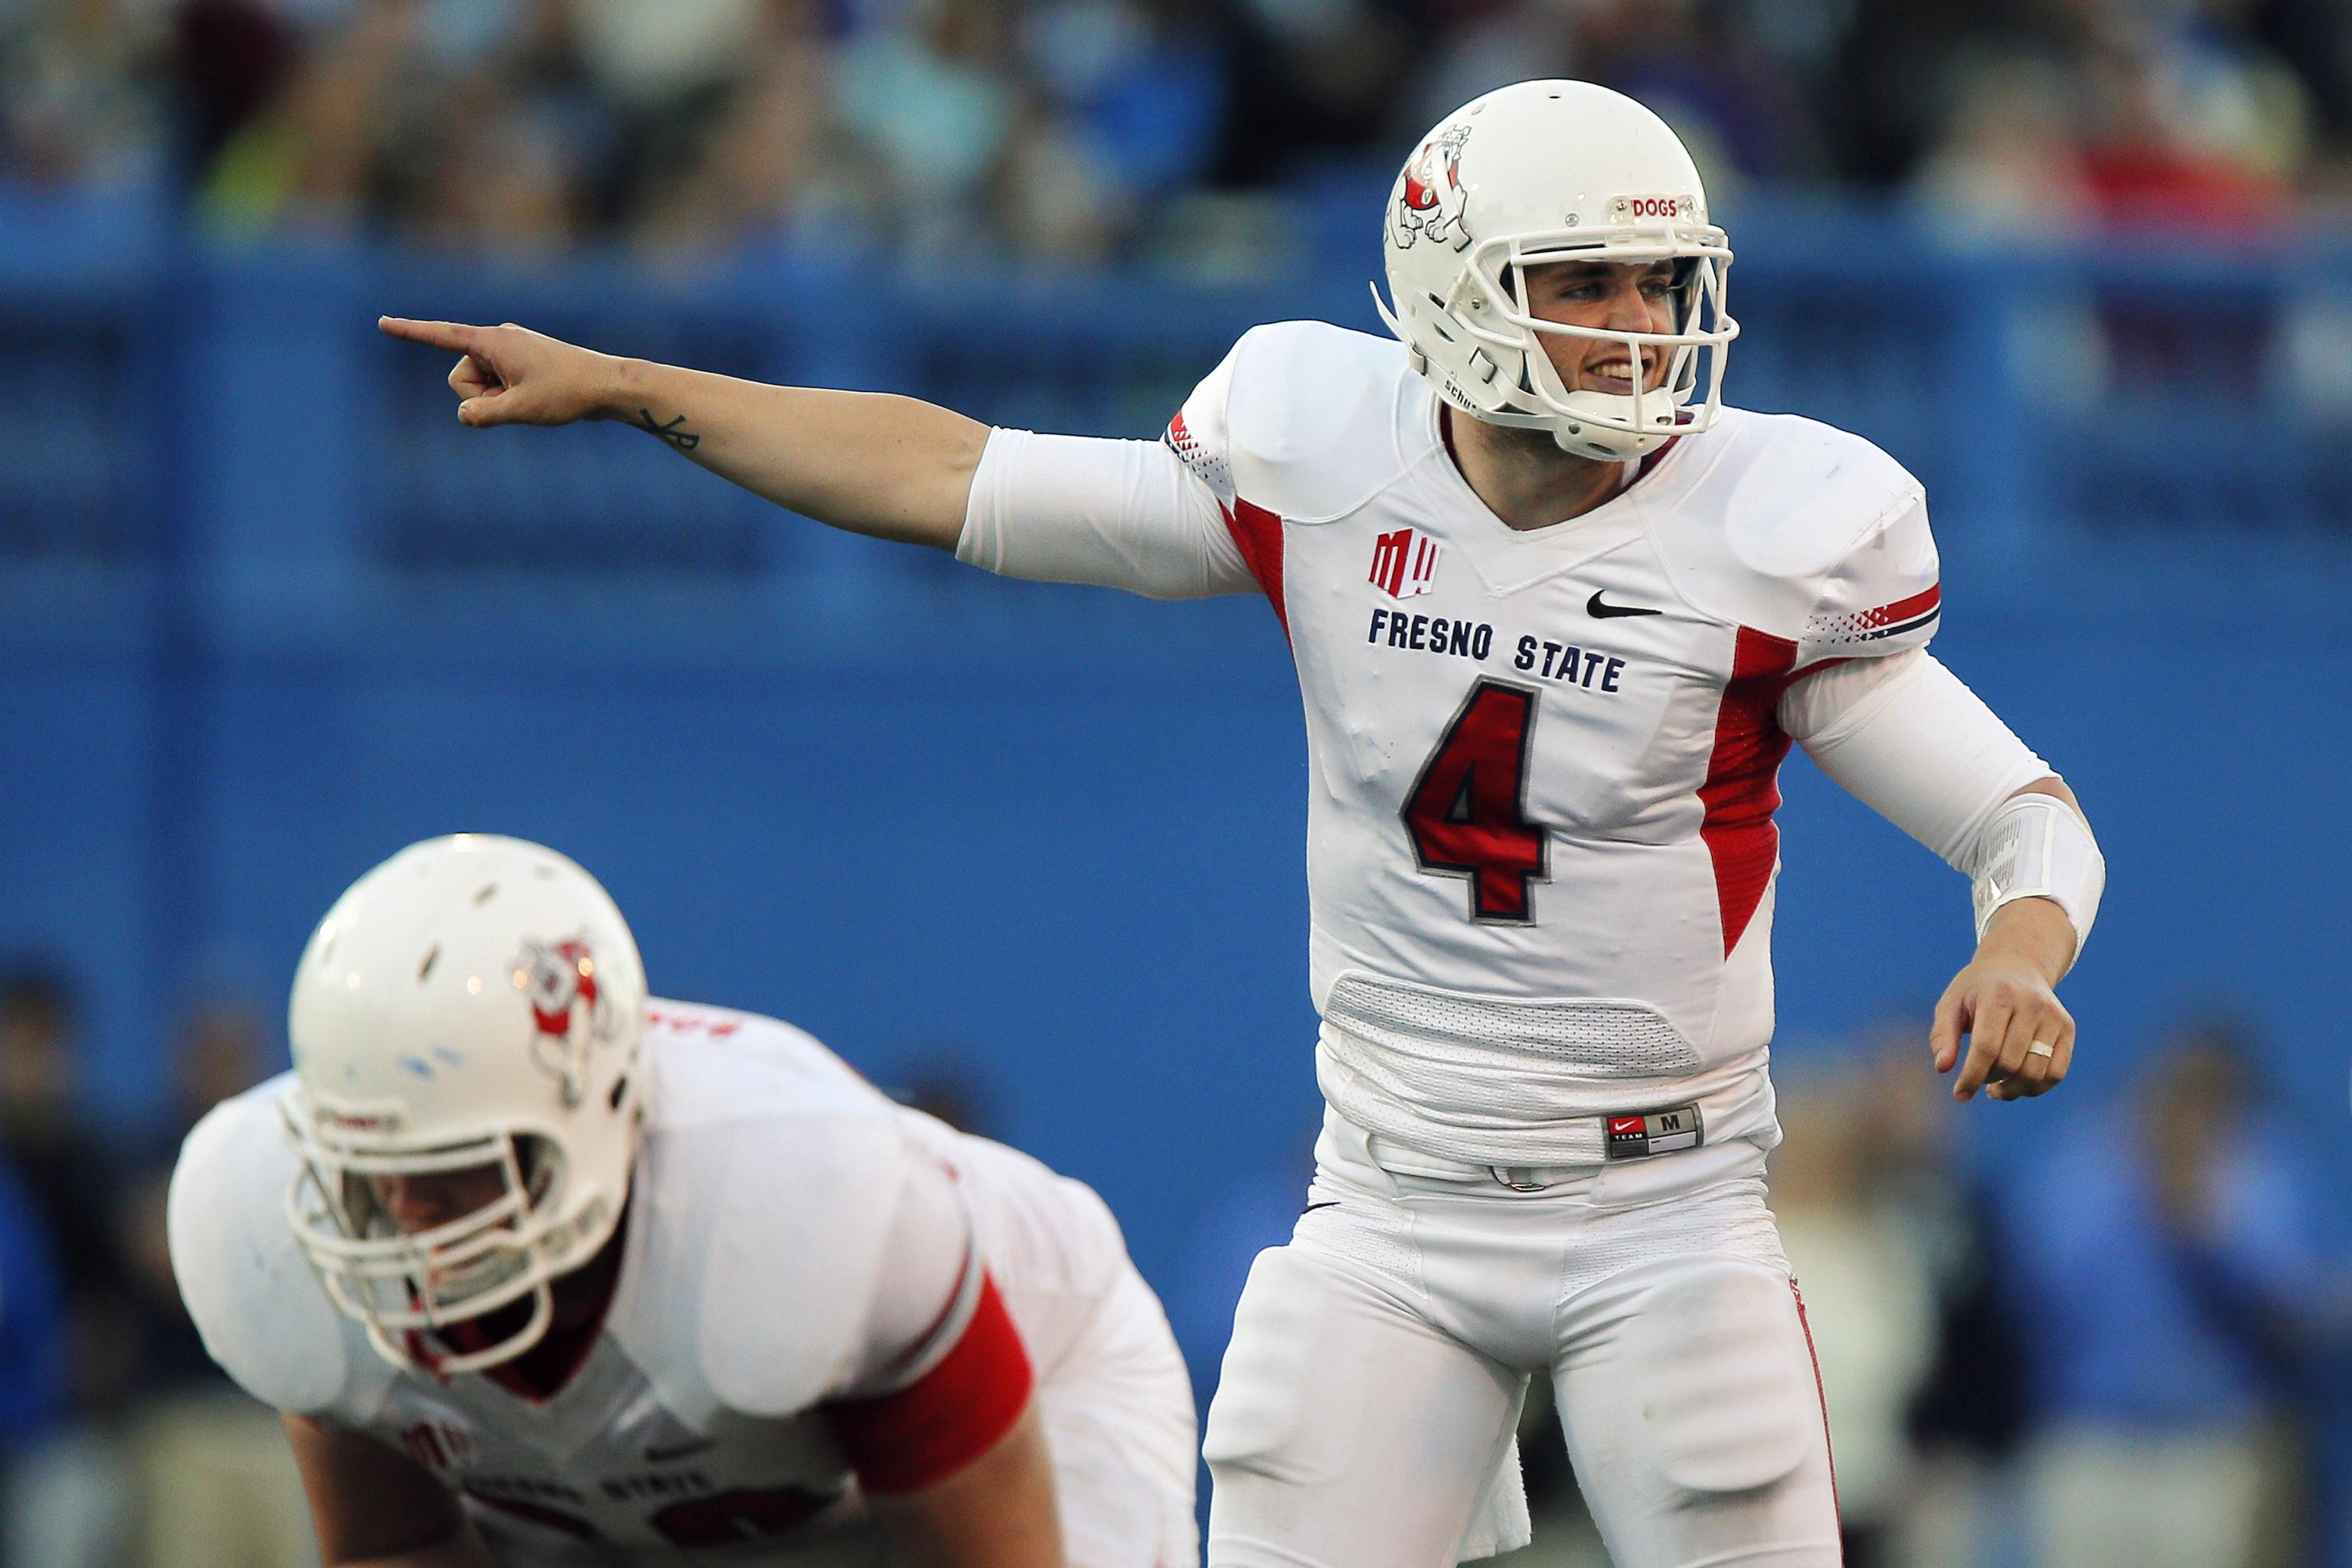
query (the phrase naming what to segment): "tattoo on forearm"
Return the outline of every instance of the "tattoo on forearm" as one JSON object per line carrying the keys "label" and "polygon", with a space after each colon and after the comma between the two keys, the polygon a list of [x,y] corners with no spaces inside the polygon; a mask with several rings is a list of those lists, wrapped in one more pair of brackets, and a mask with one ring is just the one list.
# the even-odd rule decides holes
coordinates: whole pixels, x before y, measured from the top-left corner
{"label": "tattoo on forearm", "polygon": [[640,426],[680,452],[690,452],[699,444],[700,435],[685,429],[686,416],[682,414],[667,423],[658,422],[650,410],[640,408],[637,423]]}

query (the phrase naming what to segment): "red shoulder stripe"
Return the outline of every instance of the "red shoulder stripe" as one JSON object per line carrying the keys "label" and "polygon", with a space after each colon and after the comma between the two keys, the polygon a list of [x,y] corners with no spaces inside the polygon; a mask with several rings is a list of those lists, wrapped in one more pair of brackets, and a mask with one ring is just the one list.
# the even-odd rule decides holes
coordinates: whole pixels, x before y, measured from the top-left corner
{"label": "red shoulder stripe", "polygon": [[1865,618],[1876,625],[1885,626],[1913,618],[1940,605],[1940,585],[1938,582],[1916,595],[1867,612]]}
{"label": "red shoulder stripe", "polygon": [[992,1279],[984,1276],[972,1319],[955,1346],[937,1365],[905,1389],[875,1398],[835,1400],[823,1408],[843,1453],[866,1490],[879,1496],[919,1491],[947,1479],[991,1449],[1016,1423],[1028,1403],[1034,1381],[1032,1364]]}

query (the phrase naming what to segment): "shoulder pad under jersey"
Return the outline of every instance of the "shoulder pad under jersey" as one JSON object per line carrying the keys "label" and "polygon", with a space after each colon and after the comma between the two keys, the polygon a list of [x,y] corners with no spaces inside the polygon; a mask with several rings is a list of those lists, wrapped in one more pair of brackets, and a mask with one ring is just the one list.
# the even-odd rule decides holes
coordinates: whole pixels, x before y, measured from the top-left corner
{"label": "shoulder pad under jersey", "polygon": [[662,1042],[656,1055],[637,1200],[650,1202],[642,1309],[616,1328],[632,1357],[659,1384],[703,1389],[720,1405],[750,1415],[780,1417],[806,1410],[843,1386],[859,1363],[892,1220],[910,1160],[895,1106],[798,1030],[748,1014],[743,1031],[715,1040]]}
{"label": "shoulder pad under jersey", "polygon": [[1202,382],[1169,426],[1166,441],[1229,507],[1238,500],[1295,521],[1321,521],[1350,511],[1404,471],[1428,444],[1404,416],[1423,382],[1411,370],[1400,342],[1316,321],[1290,321],[1257,326],[1243,335],[1223,363]]}
{"label": "shoulder pad under jersey", "polygon": [[1924,644],[1936,626],[1938,565],[1919,481],[1893,458],[1864,438],[1811,419],[1727,409],[1717,428],[1692,439],[1701,467],[1675,489],[1674,500],[1650,529],[1683,595],[1703,610],[1801,646],[1801,664],[1825,658],[1892,653]]}
{"label": "shoulder pad under jersey", "polygon": [[710,1194],[698,1322],[704,1379],[722,1405],[748,1415],[780,1417],[804,1411],[847,1385],[861,1366],[887,1240],[910,1157],[888,1121],[824,1117],[734,1131],[719,1190]]}
{"label": "shoulder pad under jersey", "polygon": [[279,1133],[278,1102],[294,1080],[289,1072],[215,1107],[187,1136],[173,1173],[167,1201],[167,1229],[172,1263],[184,1303],[214,1360],[248,1394],[282,1412],[362,1419],[396,1374],[364,1344],[363,1335],[332,1306],[288,1227],[284,1202],[299,1163]]}

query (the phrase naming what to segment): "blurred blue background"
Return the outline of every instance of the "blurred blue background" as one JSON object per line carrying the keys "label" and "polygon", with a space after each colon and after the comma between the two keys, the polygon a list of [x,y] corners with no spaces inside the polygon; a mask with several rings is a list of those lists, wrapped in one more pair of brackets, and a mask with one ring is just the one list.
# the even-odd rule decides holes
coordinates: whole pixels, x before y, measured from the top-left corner
{"label": "blurred blue background", "polygon": [[[1304,960],[1304,736],[1280,631],[1257,598],[1176,605],[1006,582],[780,515],[622,429],[461,431],[436,357],[379,338],[376,313],[521,322],[604,349],[772,380],[910,392],[1002,425],[1148,437],[1248,324],[1302,315],[1377,331],[1365,290],[1390,173],[1420,125],[1486,85],[1543,70],[1611,79],[1665,109],[1706,163],[1734,239],[1732,402],[1822,417],[1874,437],[1927,480],[1946,568],[1941,655],[2070,779],[2100,830],[2111,881],[2097,936],[2064,992],[2083,1027],[2074,1078],[2046,1101],[1952,1106],[1925,1068],[1926,1011],[1969,948],[1965,886],[1930,856],[1792,762],[1776,947],[1792,1147],[1868,1155],[1788,1183],[1800,1272],[1863,1283],[1818,1310],[1828,1356],[1854,1563],[2087,1563],[2042,1482],[2120,1433],[2126,1459],[2077,1489],[2129,1511],[2116,1474],[2213,1476],[2251,1453],[2252,1492],[2199,1482],[2224,1531],[2184,1563],[2345,1562],[2345,1348],[2352,1228],[2345,781],[2352,751],[2352,224],[2343,219],[2352,29],[2336,7],[2289,4],[1389,4],[686,5],[6,1],[0,20],[0,1097],[58,1298],[0,1398],[0,1456],[16,1454],[0,1562],[281,1561],[261,1542],[190,1548],[167,1500],[192,1494],[159,1393],[203,1384],[144,1225],[185,1120],[283,1058],[282,989],[308,929],[351,879],[410,840],[466,828],[544,840],[600,875],[634,923],[657,992],[768,1011],[810,1028],[882,1083],[935,1098],[1103,1192],[1208,1383],[1248,1252],[1282,1236],[1317,1111]],[[0,1236],[0,1369],[39,1294]],[[1972,1366],[2012,1405],[1938,1425],[1921,1411]],[[1582,1561],[1571,1485],[1537,1476],[1559,1563]],[[2069,1381],[2100,1334],[2126,1334],[2129,1365]],[[2230,1083],[2162,1072],[2203,1049],[2247,1069]],[[205,1406],[194,1446],[226,1453],[226,1409]]]}

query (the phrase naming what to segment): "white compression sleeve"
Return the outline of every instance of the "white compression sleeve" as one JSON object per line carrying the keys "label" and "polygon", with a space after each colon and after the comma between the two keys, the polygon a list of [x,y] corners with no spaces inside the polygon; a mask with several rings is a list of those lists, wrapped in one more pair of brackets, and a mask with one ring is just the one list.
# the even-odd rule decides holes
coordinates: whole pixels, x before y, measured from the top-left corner
{"label": "white compression sleeve", "polygon": [[2104,883],[2104,859],[2082,814],[2055,795],[2018,791],[2054,773],[1975,694],[1922,648],[1886,658],[1849,662],[1801,679],[1783,694],[1778,715],[1782,727],[1841,785],[1972,879],[1979,939],[2000,905],[2024,897],[2046,897],[2060,904],[2075,930],[2078,952],[2095,921]]}
{"label": "white compression sleeve", "polygon": [[1257,585],[1227,528],[1216,496],[1162,443],[1045,435],[1001,428],[992,431],[973,480],[957,557],[992,572],[1025,579],[1106,585],[1160,598],[1185,598],[1255,591]]}
{"label": "white compression sleeve", "polygon": [[1976,838],[2006,800],[2019,789],[2054,773],[1976,694],[1923,648],[1887,658],[1854,660],[1801,678],[1784,693],[1778,712],[1781,726],[1834,781],[1955,867],[1974,877]]}

